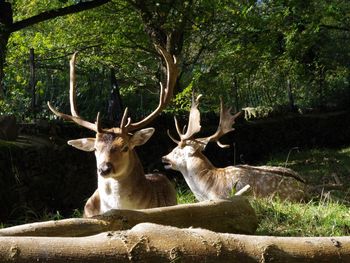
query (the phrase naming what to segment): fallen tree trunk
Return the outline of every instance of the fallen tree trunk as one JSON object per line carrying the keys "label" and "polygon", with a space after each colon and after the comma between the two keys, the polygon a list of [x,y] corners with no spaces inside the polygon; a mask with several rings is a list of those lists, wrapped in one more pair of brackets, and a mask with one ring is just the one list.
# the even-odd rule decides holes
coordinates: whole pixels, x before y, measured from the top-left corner
{"label": "fallen tree trunk", "polygon": [[129,229],[138,224],[144,222],[148,222],[179,227],[183,228],[190,227],[199,227],[211,230],[216,232],[235,233],[253,234],[257,227],[257,218],[254,210],[247,199],[243,197],[235,197],[230,200],[207,201],[198,203],[148,209],[136,210],[112,210],[102,215],[87,219],[77,218],[28,224],[8,228],[0,229],[0,236],[48,236],[65,237],[88,236],[103,232]]}
{"label": "fallen tree trunk", "polygon": [[103,233],[94,236],[80,237],[0,237],[0,262],[68,262],[190,262],[243,262],[247,263],[256,262],[281,262],[286,263],[319,262],[350,262],[350,237],[280,237],[254,236],[216,233],[208,230],[200,229],[182,229],[149,223],[142,223],[129,230]]}

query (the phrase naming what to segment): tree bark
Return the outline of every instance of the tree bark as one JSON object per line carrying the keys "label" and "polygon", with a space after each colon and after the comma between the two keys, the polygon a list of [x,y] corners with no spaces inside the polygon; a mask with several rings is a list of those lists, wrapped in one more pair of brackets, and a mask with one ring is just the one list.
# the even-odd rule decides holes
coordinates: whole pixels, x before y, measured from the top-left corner
{"label": "tree bark", "polygon": [[138,224],[144,222],[148,222],[179,227],[199,227],[218,232],[253,234],[257,227],[257,218],[255,212],[246,198],[242,197],[234,197],[231,202],[226,200],[214,201],[207,201],[198,203],[148,209],[134,210],[112,210],[102,215],[87,219],[79,218],[28,224],[12,227],[0,229],[0,236],[49,236],[72,237],[92,235],[103,232],[129,229]]}
{"label": "tree bark", "polygon": [[5,90],[5,86],[3,82],[4,76],[4,70],[6,54],[7,49],[7,45],[9,38],[9,33],[2,29],[0,23],[0,99],[4,97],[6,91]]}
{"label": "tree bark", "polygon": [[89,1],[80,1],[76,4],[61,8],[49,10],[20,21],[13,23],[10,28],[11,32],[14,32],[33,25],[42,22],[55,18],[66,15],[76,13],[94,8],[98,7],[107,3],[111,1],[112,0],[93,0]]}
{"label": "tree bark", "polygon": [[69,238],[57,237],[0,237],[0,262],[7,262],[92,262],[228,262],[243,262],[247,263],[256,262],[311,263],[330,262],[350,262],[350,237],[281,237],[253,236],[217,233],[199,228],[185,229],[149,223],[142,223],[127,231],[107,232],[93,236]]}
{"label": "tree bark", "polygon": [[122,99],[121,98],[119,86],[115,74],[115,69],[111,67],[110,72],[110,76],[111,88],[109,102],[108,100],[107,118],[110,126],[115,127],[120,123],[122,117],[123,111]]}

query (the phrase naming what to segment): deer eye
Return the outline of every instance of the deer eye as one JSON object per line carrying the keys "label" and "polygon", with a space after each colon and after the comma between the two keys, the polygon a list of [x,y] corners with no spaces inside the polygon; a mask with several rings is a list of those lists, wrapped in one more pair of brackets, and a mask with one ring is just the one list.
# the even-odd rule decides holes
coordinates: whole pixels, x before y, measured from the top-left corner
{"label": "deer eye", "polygon": [[114,153],[117,152],[118,148],[117,150],[117,147],[111,147],[110,149],[110,153]]}
{"label": "deer eye", "polygon": [[123,152],[127,152],[129,149],[129,148],[126,144],[122,149],[121,151]]}

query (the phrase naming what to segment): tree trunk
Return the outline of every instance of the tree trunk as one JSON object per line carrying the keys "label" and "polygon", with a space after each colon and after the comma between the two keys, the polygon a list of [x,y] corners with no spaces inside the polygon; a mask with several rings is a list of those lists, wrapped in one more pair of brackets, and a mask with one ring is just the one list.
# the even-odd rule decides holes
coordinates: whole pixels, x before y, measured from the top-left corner
{"label": "tree trunk", "polygon": [[4,76],[4,71],[5,61],[6,57],[7,45],[10,35],[11,32],[10,27],[13,23],[13,18],[12,5],[8,2],[3,1],[5,0],[0,0],[0,99],[4,98],[5,92],[5,87],[3,82]]}
{"label": "tree trunk", "polygon": [[182,229],[150,223],[142,223],[127,231],[107,232],[93,236],[69,238],[57,237],[0,237],[0,262],[7,262],[116,262],[228,262],[279,262],[287,263],[292,262],[299,263],[306,262],[310,263],[331,262],[350,262],[350,237],[280,237],[254,236],[216,233],[208,230],[197,228]]}
{"label": "tree trunk", "polygon": [[5,54],[6,50],[5,52],[6,45],[3,44],[4,38],[2,34],[0,34],[0,69],[0,99],[4,98],[4,93],[5,95],[4,88],[3,80],[4,78],[4,72]]}
{"label": "tree trunk", "polygon": [[111,68],[110,71],[111,90],[110,95],[109,102],[108,100],[107,118],[110,126],[117,127],[121,120],[123,112],[123,108],[122,103],[119,87],[117,80],[115,76],[115,72],[114,68]]}
{"label": "tree trunk", "polygon": [[230,201],[225,200],[215,201],[207,201],[198,203],[148,209],[136,210],[112,210],[102,215],[89,219],[83,219],[79,218],[28,224],[8,228],[0,229],[0,236],[50,236],[71,237],[92,235],[103,232],[129,229],[138,224],[144,222],[148,222],[179,227],[199,227],[218,232],[253,234],[257,227],[257,220],[255,212],[245,197],[235,197]]}
{"label": "tree trunk", "polygon": [[3,82],[4,78],[4,70],[6,54],[8,39],[9,41],[9,33],[5,32],[7,31],[2,31],[1,24],[0,25],[0,99],[3,99],[5,94],[5,87]]}
{"label": "tree trunk", "polygon": [[287,81],[287,86],[288,96],[289,104],[289,108],[291,112],[296,112],[297,110],[296,106],[295,105],[293,93],[292,88],[292,84],[290,80],[288,78]]}

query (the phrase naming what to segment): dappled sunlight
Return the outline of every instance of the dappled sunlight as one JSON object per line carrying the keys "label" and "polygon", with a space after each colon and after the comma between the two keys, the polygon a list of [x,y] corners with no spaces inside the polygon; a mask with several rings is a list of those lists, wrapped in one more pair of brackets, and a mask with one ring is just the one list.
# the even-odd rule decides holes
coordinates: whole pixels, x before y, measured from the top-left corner
{"label": "dappled sunlight", "polygon": [[346,147],[339,149],[321,149],[301,150],[295,151],[289,155],[288,161],[286,158],[287,154],[285,153],[280,153],[271,157],[268,163],[270,165],[278,165],[285,166],[294,170],[299,173],[304,178],[305,178],[309,185],[313,186],[325,184],[343,184],[342,189],[337,189],[331,190],[331,199],[332,197],[349,202],[350,201],[350,197],[347,190],[350,185],[350,147]]}

